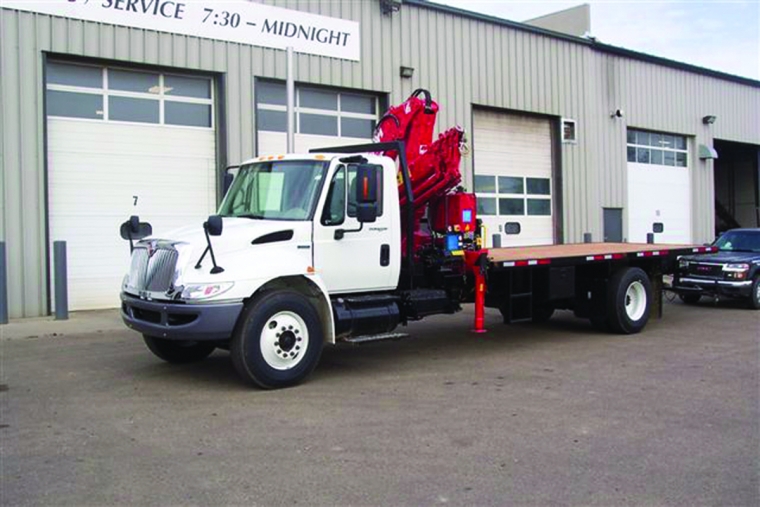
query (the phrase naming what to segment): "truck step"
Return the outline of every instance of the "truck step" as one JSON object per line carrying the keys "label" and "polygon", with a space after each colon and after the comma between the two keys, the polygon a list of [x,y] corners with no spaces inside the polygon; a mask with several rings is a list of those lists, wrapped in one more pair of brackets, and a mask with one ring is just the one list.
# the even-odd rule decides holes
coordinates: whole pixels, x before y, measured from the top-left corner
{"label": "truck step", "polygon": [[386,334],[367,335],[352,337],[342,340],[342,341],[346,343],[357,344],[361,344],[380,341],[392,340],[396,340],[410,336],[405,333],[384,333]]}

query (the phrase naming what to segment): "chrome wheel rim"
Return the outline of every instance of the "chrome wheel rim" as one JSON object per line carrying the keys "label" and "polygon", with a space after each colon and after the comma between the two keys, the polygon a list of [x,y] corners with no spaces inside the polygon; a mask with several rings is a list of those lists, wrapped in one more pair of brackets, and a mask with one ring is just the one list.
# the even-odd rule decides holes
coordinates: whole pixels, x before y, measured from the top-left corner
{"label": "chrome wheel rim", "polygon": [[309,343],[309,336],[307,327],[303,319],[296,313],[289,311],[282,311],[271,316],[264,325],[259,340],[262,357],[269,366],[277,370],[288,370],[298,365],[303,359]]}

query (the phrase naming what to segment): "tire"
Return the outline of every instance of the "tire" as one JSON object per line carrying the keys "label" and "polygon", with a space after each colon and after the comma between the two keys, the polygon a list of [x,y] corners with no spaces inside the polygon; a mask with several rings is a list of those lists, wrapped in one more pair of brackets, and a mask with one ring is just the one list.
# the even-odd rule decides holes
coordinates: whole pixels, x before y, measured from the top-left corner
{"label": "tire", "polygon": [[680,297],[681,301],[688,305],[695,305],[700,301],[701,297],[701,295],[697,294],[679,294],[679,299]]}
{"label": "tire", "polygon": [[235,369],[243,379],[265,389],[281,388],[296,385],[305,379],[315,368],[321,355],[324,338],[317,311],[303,295],[293,291],[280,291],[261,295],[247,304],[233,335],[230,352]]}
{"label": "tire", "polygon": [[146,345],[152,353],[161,359],[169,363],[176,364],[182,364],[200,361],[209,356],[216,349],[216,344],[212,342],[184,341],[171,340],[144,335],[143,337]]}
{"label": "tire", "polygon": [[652,285],[646,273],[641,268],[626,268],[616,272],[609,281],[607,296],[607,323],[612,331],[621,334],[632,334],[640,332],[645,326],[648,321],[651,312],[652,292]]}
{"label": "tire", "polygon": [[748,303],[748,308],[756,310],[760,309],[760,274],[754,278],[751,288],[751,291]]}

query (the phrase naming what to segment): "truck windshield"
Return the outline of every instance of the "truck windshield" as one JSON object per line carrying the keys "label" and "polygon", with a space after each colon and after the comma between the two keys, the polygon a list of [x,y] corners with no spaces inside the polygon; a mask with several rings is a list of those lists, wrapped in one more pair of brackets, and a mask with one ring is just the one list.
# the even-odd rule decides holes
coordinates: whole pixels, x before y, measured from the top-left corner
{"label": "truck windshield", "polygon": [[259,162],[242,166],[220,207],[219,214],[225,217],[241,217],[257,219],[290,220],[310,220],[316,203],[329,162],[310,160]]}
{"label": "truck windshield", "polygon": [[746,230],[742,231],[738,230],[728,231],[715,241],[714,245],[718,247],[721,251],[749,252],[760,253],[760,230],[756,231]]}

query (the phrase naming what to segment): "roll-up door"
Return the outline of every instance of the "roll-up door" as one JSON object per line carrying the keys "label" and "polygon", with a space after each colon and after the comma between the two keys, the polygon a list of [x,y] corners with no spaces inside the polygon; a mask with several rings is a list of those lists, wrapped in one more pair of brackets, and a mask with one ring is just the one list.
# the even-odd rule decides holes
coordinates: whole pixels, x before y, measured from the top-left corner
{"label": "roll-up door", "polygon": [[71,310],[118,307],[121,281],[128,268],[130,247],[119,235],[119,226],[132,214],[153,225],[154,234],[159,235],[173,228],[194,223],[200,224],[216,207],[215,135],[213,121],[213,81],[209,78],[50,62],[47,67],[48,187],[50,243],[61,240],[67,241],[69,305]]}
{"label": "roll-up door", "polygon": [[[487,228],[487,245],[492,244],[494,234],[500,235],[502,246],[516,246],[550,244],[554,243],[551,129],[548,119],[498,112],[475,110],[473,122],[474,175],[474,188],[478,198],[478,217],[482,219]],[[506,223],[519,223],[520,234],[505,234]]]}
{"label": "roll-up door", "polygon": [[628,141],[627,150],[628,168],[628,242],[647,242],[647,233],[654,233],[656,243],[691,244],[691,189],[686,136],[681,136],[630,129],[627,133]]}

